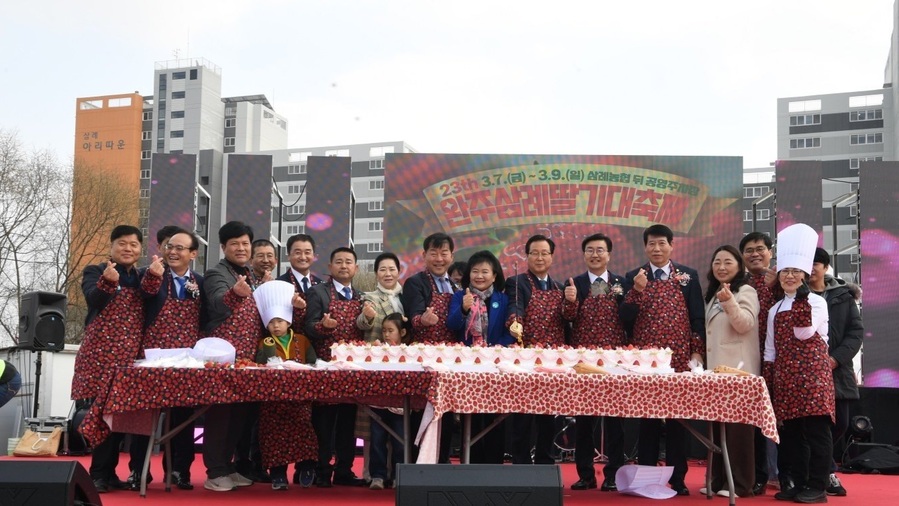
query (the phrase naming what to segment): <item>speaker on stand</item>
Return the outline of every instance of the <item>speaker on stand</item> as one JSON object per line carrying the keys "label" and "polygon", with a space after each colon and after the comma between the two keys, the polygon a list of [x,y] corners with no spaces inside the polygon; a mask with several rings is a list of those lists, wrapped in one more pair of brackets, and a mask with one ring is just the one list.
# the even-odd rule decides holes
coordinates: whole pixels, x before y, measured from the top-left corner
{"label": "speaker on stand", "polygon": [[78,461],[35,460],[31,461],[15,460],[1,460],[0,465],[0,505],[27,506],[76,506],[80,505],[103,506],[100,497],[88,473]]}
{"label": "speaker on stand", "polygon": [[35,291],[22,294],[19,305],[19,327],[18,348],[31,351],[37,353],[35,372],[35,380],[33,417],[37,417],[39,408],[39,393],[43,351],[60,351],[64,349],[65,339],[65,318],[67,302],[66,295],[53,292]]}

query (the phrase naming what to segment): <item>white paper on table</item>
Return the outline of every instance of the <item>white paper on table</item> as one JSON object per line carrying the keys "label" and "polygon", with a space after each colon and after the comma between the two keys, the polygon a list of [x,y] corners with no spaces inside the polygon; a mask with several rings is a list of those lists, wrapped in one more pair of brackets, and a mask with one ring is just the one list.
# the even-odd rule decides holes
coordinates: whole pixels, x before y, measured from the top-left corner
{"label": "white paper on table", "polygon": [[435,417],[435,411],[432,404],[428,402],[425,407],[422,420],[414,442],[419,448],[418,464],[436,464],[439,447],[439,442],[438,433],[440,429],[440,419]]}
{"label": "white paper on table", "polygon": [[616,473],[616,484],[619,492],[654,499],[667,499],[675,496],[677,492],[666,485],[673,474],[673,467],[667,466],[663,467],[638,465],[627,465],[621,467]]}

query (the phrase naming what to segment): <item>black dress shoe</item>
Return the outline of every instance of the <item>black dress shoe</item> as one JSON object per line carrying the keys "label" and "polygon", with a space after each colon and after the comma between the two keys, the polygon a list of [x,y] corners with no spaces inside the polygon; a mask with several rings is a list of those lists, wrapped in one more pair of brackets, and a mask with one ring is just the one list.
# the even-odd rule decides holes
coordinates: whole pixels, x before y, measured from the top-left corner
{"label": "black dress shoe", "polygon": [[190,480],[190,475],[187,473],[182,473],[176,471],[172,473],[172,481],[178,489],[185,490],[193,490],[194,486],[192,484]]}
{"label": "black dress shoe", "polygon": [[614,478],[606,478],[601,485],[600,490],[605,492],[610,491],[618,491],[617,486]]}
{"label": "black dress shoe", "polygon": [[330,477],[322,476],[316,476],[315,482],[315,486],[319,488],[332,488],[332,483]]}
{"label": "black dress shoe", "polygon": [[824,490],[817,490],[806,488],[795,496],[794,501],[800,503],[812,504],[815,503],[827,503],[827,496]]}
{"label": "black dress shoe", "polygon": [[333,480],[333,485],[347,486],[360,487],[366,485],[366,481],[353,475],[347,476],[335,476]]}
{"label": "black dress shoe", "polygon": [[593,489],[597,488],[597,481],[594,479],[587,479],[589,480],[580,479],[571,486],[571,490],[584,490]]}
{"label": "black dress shoe", "polygon": [[126,490],[130,488],[130,484],[126,481],[120,480],[117,476],[113,475],[112,477],[108,478],[107,482],[108,486],[108,490]]}
{"label": "black dress shoe", "polygon": [[[126,483],[128,490],[135,491],[139,491],[141,486],[141,473],[138,471],[133,471],[129,476]],[[152,475],[148,473],[146,482],[148,486],[153,480]]]}
{"label": "black dress shoe", "polygon": [[679,483],[671,484],[671,488],[675,491],[678,496],[686,496],[690,495],[689,490],[683,482]]}
{"label": "black dress shoe", "polygon": [[109,484],[107,479],[103,478],[98,478],[93,480],[94,487],[98,493],[107,493],[109,490]]}
{"label": "black dress shoe", "polygon": [[792,487],[784,489],[783,488],[773,496],[775,500],[786,501],[794,501],[797,496],[801,491],[800,487]]}
{"label": "black dress shoe", "polygon": [[758,496],[765,495],[767,488],[767,482],[762,482],[760,483],[756,483],[752,488],[752,492],[753,496]]}

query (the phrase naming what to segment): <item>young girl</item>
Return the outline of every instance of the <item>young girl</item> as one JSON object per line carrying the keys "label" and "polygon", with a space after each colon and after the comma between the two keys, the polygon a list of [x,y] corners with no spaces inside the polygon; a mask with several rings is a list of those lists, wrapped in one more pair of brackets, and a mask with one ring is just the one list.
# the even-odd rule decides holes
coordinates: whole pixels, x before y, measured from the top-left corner
{"label": "young girl", "polygon": [[[401,461],[404,451],[403,443],[391,437],[385,428],[373,418],[371,425],[371,453],[370,466],[371,480],[370,489],[375,490],[385,489],[385,481],[390,477],[395,477],[396,464]],[[401,313],[395,312],[385,317],[382,323],[381,331],[381,342],[393,346],[400,345],[406,333],[405,324],[405,318]],[[373,413],[402,438],[403,436],[403,417],[401,408],[386,408],[372,407]],[[391,448],[390,466],[388,470],[388,443]]]}

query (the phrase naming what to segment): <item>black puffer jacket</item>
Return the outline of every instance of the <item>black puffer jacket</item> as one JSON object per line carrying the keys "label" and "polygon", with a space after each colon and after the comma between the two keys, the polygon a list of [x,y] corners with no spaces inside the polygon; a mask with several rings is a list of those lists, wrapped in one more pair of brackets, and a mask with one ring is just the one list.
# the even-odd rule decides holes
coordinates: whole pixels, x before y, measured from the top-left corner
{"label": "black puffer jacket", "polygon": [[834,358],[839,365],[833,371],[836,399],[859,399],[859,393],[853,369],[853,359],[861,348],[863,337],[863,325],[859,310],[852,292],[844,280],[825,275],[825,291],[822,295],[828,303],[829,321],[828,343],[830,356]]}

